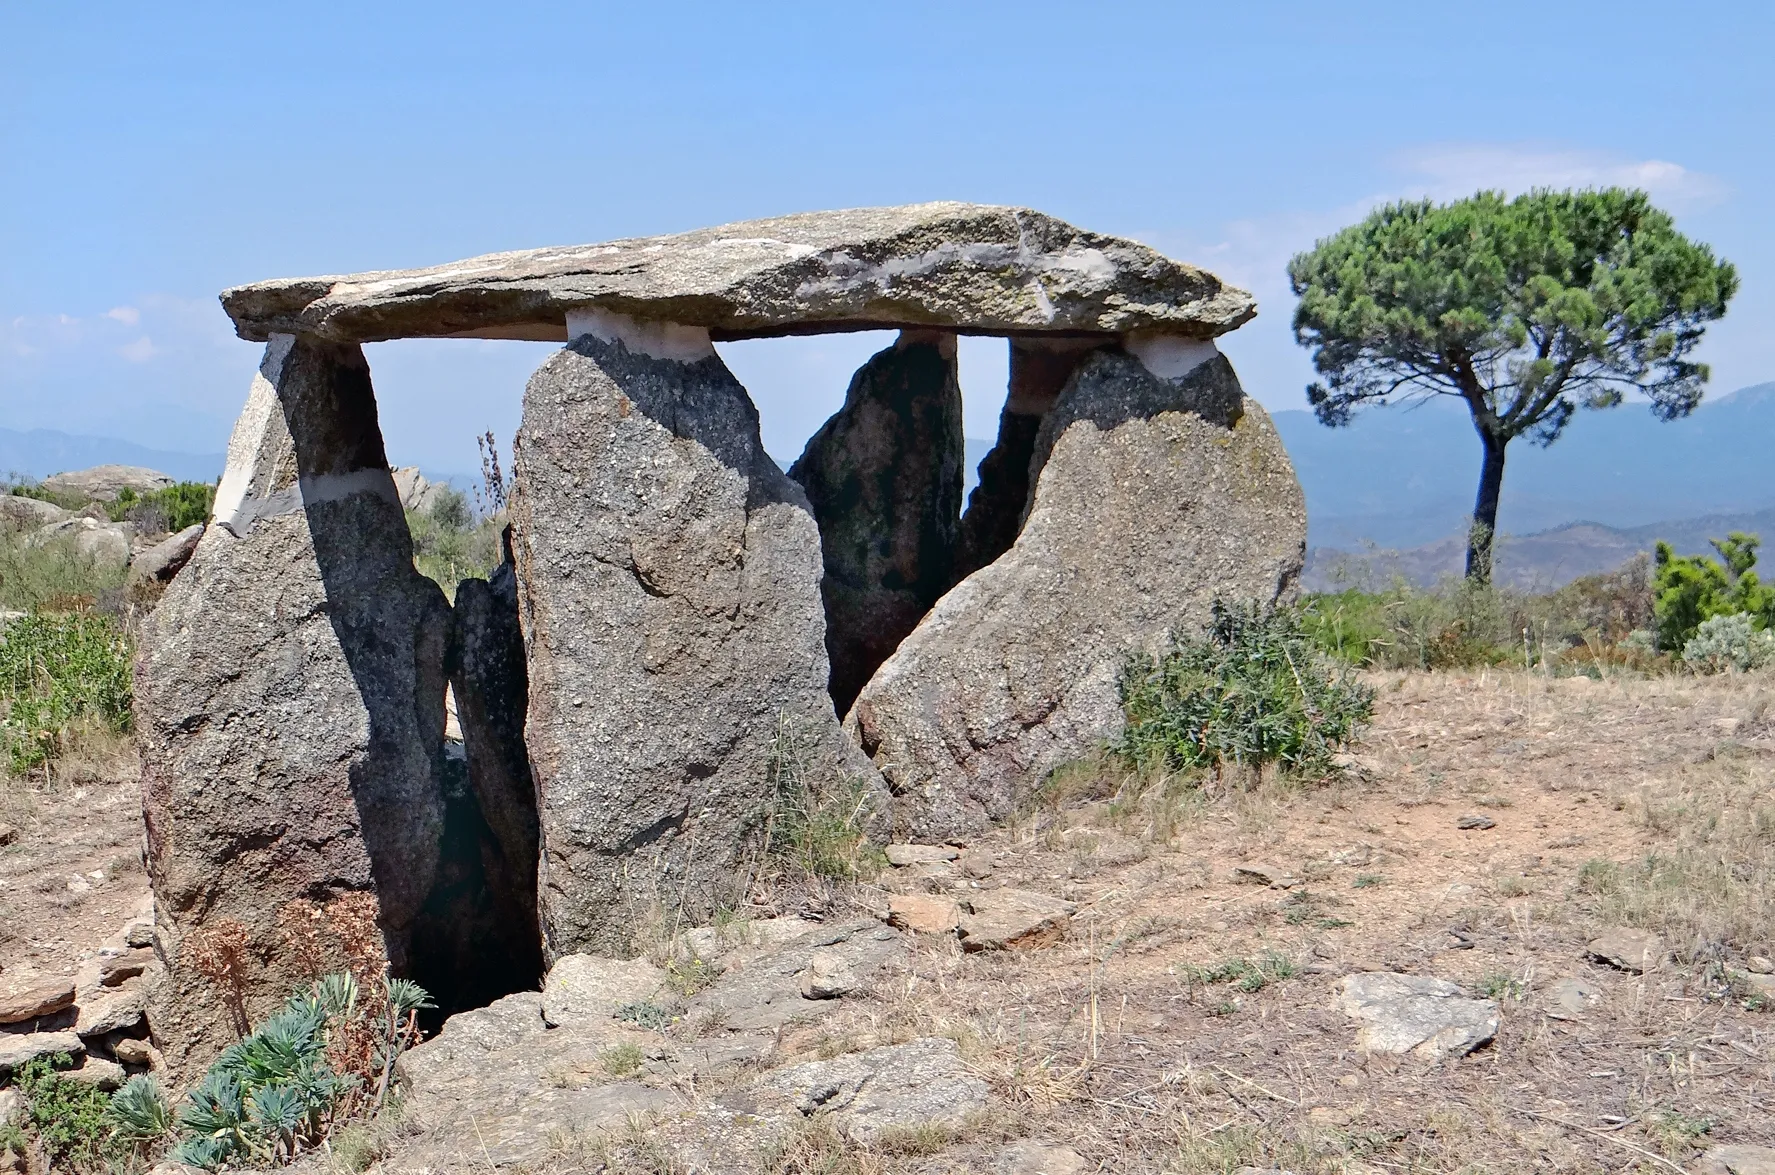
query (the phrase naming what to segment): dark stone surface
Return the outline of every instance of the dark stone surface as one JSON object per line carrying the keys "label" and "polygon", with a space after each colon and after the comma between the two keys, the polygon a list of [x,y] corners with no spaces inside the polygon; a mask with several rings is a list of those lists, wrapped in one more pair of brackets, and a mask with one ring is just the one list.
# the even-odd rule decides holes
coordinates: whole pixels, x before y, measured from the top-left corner
{"label": "dark stone surface", "polygon": [[907,331],[894,345],[874,355],[853,377],[843,407],[816,432],[788,474],[805,488],[819,526],[824,570],[822,585],[831,668],[830,689],[837,712],[844,713],[862,686],[953,581],[963,471],[962,403],[952,334]]}

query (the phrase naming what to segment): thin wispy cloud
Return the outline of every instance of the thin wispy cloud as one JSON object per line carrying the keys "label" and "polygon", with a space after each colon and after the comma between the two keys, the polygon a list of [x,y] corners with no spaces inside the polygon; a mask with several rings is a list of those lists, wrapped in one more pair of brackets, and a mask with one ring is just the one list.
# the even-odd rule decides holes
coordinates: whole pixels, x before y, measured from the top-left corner
{"label": "thin wispy cloud", "polygon": [[105,317],[132,326],[138,324],[140,320],[140,311],[134,307],[126,306],[119,306],[106,312]]}
{"label": "thin wispy cloud", "polygon": [[1660,203],[1680,209],[1718,202],[1729,194],[1729,187],[1718,177],[1661,159],[1635,159],[1604,152],[1526,144],[1455,143],[1425,146],[1400,153],[1395,162],[1400,171],[1417,178],[1414,193],[1440,200],[1456,199],[1483,190],[1502,190],[1511,196],[1537,188],[1595,188],[1616,186],[1642,189]]}

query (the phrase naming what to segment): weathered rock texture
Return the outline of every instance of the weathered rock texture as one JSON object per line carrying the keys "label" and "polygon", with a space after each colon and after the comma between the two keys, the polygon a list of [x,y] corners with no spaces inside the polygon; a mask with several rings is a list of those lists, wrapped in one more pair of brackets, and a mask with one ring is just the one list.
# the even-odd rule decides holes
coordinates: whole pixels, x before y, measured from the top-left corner
{"label": "weathered rock texture", "polygon": [[634,317],[708,328],[717,340],[869,327],[964,327],[979,333],[1168,331],[1205,339],[1237,327],[1256,313],[1251,295],[1135,242],[1088,232],[1030,209],[940,202],[916,205],[818,212],[738,223],[669,236],[495,254],[424,269],[268,281],[227,290],[222,301],[242,338],[261,341],[280,331],[357,342],[406,337],[495,337],[565,341],[567,312],[595,306]]}
{"label": "weathered rock texture", "polygon": [[862,691],[845,722],[894,789],[896,828],[915,839],[943,839],[1010,814],[1014,789],[1120,729],[1117,670],[1127,650],[1158,648],[1170,633],[1194,633],[1207,618],[1214,598],[1274,600],[1291,589],[1303,559],[1305,528],[1303,497],[1276,432],[1261,408],[1243,395],[1229,363],[1216,354],[1175,379],[1160,378],[1132,355],[1112,347],[1092,353],[1080,363],[1041,426],[1030,456],[1034,493],[1023,526],[1010,550],[944,596]]}
{"label": "weathered rock texture", "polygon": [[[160,943],[170,969],[153,1021],[177,1068],[230,1040],[238,1015],[257,1020],[299,982],[279,915],[296,898],[322,904],[345,894],[374,892],[385,948],[397,972],[424,970],[409,954],[409,933],[433,885],[443,817],[440,783],[447,606],[440,590],[414,570],[410,541],[384,455],[367,368],[356,346],[283,338],[272,341],[233,438],[214,520],[149,622],[137,667],[136,708],[143,762],[143,800]],[[196,972],[198,947],[223,945],[232,927],[245,937],[248,967],[240,991],[218,991]]]}
{"label": "weathered rock texture", "polygon": [[837,770],[848,749],[853,773],[873,774],[841,737],[828,695],[818,532],[804,493],[779,470],[760,445],[756,412],[742,387],[712,351],[696,362],[654,358],[587,333],[548,360],[529,382],[515,468],[513,535],[529,671],[528,744],[537,787],[544,856],[539,899],[550,952],[630,953],[647,919],[662,910],[699,922],[747,886],[756,842],[775,792],[772,751],[785,727],[818,751],[822,770]]}
{"label": "weathered rock texture", "polygon": [[959,547],[954,564],[957,581],[997,559],[1013,545],[1028,510],[1032,480],[1031,462],[1042,423],[1078,364],[1093,350],[1106,345],[1101,339],[1055,338],[1010,340],[1008,395],[1001,411],[997,441],[978,467],[979,482],[969,496],[967,510],[960,522]]}
{"label": "weathered rock texture", "polygon": [[827,648],[831,664],[830,692],[838,712],[845,711],[869,678],[952,583],[963,479],[962,403],[954,334],[904,331],[895,345],[876,354],[853,376],[843,407],[816,432],[788,475],[805,488],[820,530]]}
{"label": "weathered rock texture", "polygon": [[176,483],[172,477],[149,468],[112,464],[56,474],[42,480],[42,487],[54,493],[82,496],[102,501],[114,501],[125,488],[142,495],[170,487]]}

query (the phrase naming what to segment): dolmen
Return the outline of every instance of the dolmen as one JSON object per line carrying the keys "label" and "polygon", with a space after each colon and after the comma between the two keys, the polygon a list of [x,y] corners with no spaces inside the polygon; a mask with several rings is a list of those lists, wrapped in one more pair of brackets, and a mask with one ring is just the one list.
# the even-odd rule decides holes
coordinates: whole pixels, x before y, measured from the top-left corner
{"label": "dolmen", "polygon": [[[1213,341],[1254,316],[1251,296],[1136,242],[1088,232],[1030,209],[937,203],[795,215],[666,236],[488,255],[432,268],[260,282],[221,295],[239,335],[266,348],[232,439],[211,525],[149,622],[136,672],[148,849],[167,982],[155,1028],[175,1064],[197,1064],[316,969],[359,950],[366,894],[385,958],[453,1010],[535,984],[547,959],[572,951],[631,956],[663,927],[694,925],[747,895],[785,788],[843,788],[863,798],[879,835],[929,841],[965,837],[1002,818],[1044,773],[1117,732],[1122,659],[1201,626],[1215,598],[1274,602],[1292,590],[1305,553],[1303,496],[1276,432]],[[506,563],[447,596],[416,569],[361,343],[419,337],[547,340],[563,344],[529,379],[514,456]],[[886,327],[900,334],[854,375],[842,405],[786,473],[761,447],[757,410],[714,342]],[[965,505],[959,334],[1006,337],[1010,373],[996,442]],[[455,700],[462,742],[446,739],[446,686]]]}

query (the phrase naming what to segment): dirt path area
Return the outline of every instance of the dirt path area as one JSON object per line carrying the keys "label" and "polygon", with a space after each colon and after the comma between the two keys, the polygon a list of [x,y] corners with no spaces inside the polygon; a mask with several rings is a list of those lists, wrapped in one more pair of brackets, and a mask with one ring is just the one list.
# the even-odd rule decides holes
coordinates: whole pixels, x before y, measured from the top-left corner
{"label": "dirt path area", "polygon": [[[1017,1112],[1019,1128],[1074,1147],[1094,1171],[1231,1171],[1245,1164],[1302,1171],[1670,1171],[1718,1142],[1775,1144],[1767,1103],[1775,1062],[1775,1024],[1737,970],[1771,951],[1771,836],[1775,836],[1775,684],[1765,680],[1582,682],[1492,672],[1480,675],[1416,674],[1380,678],[1377,718],[1345,783],[1291,793],[1271,786],[1205,803],[1150,794],[1060,807],[971,848],[962,863],[994,861],[977,881],[931,869],[917,883],[899,869],[889,884],[948,892],[998,884],[1045,891],[1079,903],[1068,942],[1046,950],[968,955],[941,939],[811,1047],[828,1052],[917,1035],[950,1035]],[[1339,977],[1375,969],[1441,978],[1499,1002],[1502,1021],[1492,1044],[1441,1064],[1360,1052],[1353,1021],[1335,1005]],[[1586,958],[1589,939],[1622,924],[1657,931],[1671,954],[1641,976]],[[930,1172],[990,1169],[986,1142],[903,1164]],[[1576,1010],[1556,1002],[1566,978],[1581,980]]]}
{"label": "dirt path area", "polygon": [[[632,1044],[622,1097],[652,1108],[615,1141],[572,1141],[574,1122],[550,1120],[546,1155],[507,1169],[856,1175],[896,1172],[1234,1172],[1246,1166],[1306,1173],[1684,1171],[1716,1144],[1775,1144],[1767,1103],[1775,1061],[1775,989],[1758,973],[1775,946],[1775,680],[1748,678],[1583,682],[1490,672],[1376,676],[1377,720],[1340,780],[1306,789],[1266,783],[1213,796],[1100,768],[1067,773],[1033,811],[946,861],[895,868],[845,902],[773,910],[861,920],[887,937],[852,936],[884,959],[868,980],[808,1019],[786,1014],[729,1065],[692,1070],[688,1057],[720,1053],[721,1018],[696,1014],[697,1002],[765,979],[739,962],[663,1028],[601,1022],[584,1037],[589,1078],[503,1074],[478,1062],[465,1071],[527,1101],[581,1095]],[[54,787],[8,791],[0,818],[21,830],[0,852],[0,966],[65,975],[146,905],[133,769],[120,757],[71,771]],[[675,1143],[728,1099],[790,1069],[933,1038],[954,1040],[967,1073],[986,1081],[990,1105],[965,1122],[862,1147],[811,1135],[792,1146],[721,1151],[728,1166],[697,1166]],[[1338,995],[1347,978],[1374,971],[1445,980],[1496,1005],[1496,1036],[1467,1055],[1443,1060],[1365,1052]],[[998,889],[1033,891],[1075,904],[1066,937],[1031,948],[967,953],[955,935],[889,935],[873,920],[897,893],[969,902]],[[387,1171],[457,1169],[416,1117],[363,1154]],[[1623,927],[1660,936],[1643,975],[1591,957],[1591,940]],[[544,1029],[529,1004],[518,1054],[572,1045],[571,1029]],[[492,1164],[478,1133],[469,1166]]]}
{"label": "dirt path area", "polygon": [[135,758],[125,742],[106,740],[87,743],[76,756],[59,763],[50,777],[0,779],[0,822],[16,829],[0,848],[0,984],[25,983],[24,975],[72,978],[81,964],[132,921],[151,920],[152,906],[141,854],[142,824]]}

